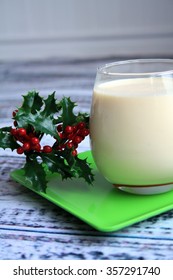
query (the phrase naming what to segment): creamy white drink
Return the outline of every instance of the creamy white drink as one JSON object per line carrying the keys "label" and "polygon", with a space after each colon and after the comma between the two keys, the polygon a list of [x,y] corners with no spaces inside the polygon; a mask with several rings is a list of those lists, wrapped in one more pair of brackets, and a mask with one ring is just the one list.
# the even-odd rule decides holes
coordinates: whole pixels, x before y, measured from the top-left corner
{"label": "creamy white drink", "polygon": [[115,184],[136,185],[153,185],[173,182],[173,79],[166,77],[152,77],[150,78],[140,78],[126,79],[100,83],[95,85],[92,102],[90,126],[92,152],[95,161],[100,171],[110,182]]}

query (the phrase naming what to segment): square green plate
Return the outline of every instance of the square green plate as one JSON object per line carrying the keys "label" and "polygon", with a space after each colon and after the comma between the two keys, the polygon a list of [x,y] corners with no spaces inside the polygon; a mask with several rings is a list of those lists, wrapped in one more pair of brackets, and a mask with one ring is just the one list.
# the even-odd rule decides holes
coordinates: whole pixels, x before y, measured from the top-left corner
{"label": "square green plate", "polygon": [[[59,175],[55,174],[48,177],[47,193],[35,192],[79,218],[98,230],[108,232],[117,230],[156,215],[172,209],[173,207],[173,191],[161,194],[146,196],[130,194],[120,191],[107,182],[97,170],[90,151],[79,154],[81,158],[87,158],[92,165],[95,175],[95,181],[93,186],[89,186],[81,179],[66,180],[62,181]],[[16,170],[11,173],[11,177],[17,182],[34,191],[27,181],[26,181],[22,170]]]}

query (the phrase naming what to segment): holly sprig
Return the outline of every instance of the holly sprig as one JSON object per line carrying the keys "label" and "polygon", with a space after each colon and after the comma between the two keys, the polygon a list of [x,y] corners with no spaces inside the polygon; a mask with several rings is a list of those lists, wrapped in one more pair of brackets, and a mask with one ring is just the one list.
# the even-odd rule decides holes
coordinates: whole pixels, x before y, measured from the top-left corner
{"label": "holly sprig", "polygon": [[[16,150],[18,154],[22,154],[26,156],[26,161],[24,167],[23,167],[25,178],[36,191],[46,192],[47,184],[47,175],[50,173],[59,173],[63,180],[69,178],[83,178],[88,184],[92,184],[94,177],[90,164],[87,161],[87,159],[79,159],[77,150],[78,146],[89,134],[89,115],[85,113],[74,114],[74,109],[77,104],[72,102],[70,98],[64,97],[59,101],[55,98],[55,91],[46,98],[41,97],[38,92],[32,91],[24,95],[22,105],[14,111],[12,115],[13,121],[13,126],[0,128],[0,147],[4,149],[9,148],[13,151]],[[42,145],[42,139],[44,135],[52,136],[53,144]]]}

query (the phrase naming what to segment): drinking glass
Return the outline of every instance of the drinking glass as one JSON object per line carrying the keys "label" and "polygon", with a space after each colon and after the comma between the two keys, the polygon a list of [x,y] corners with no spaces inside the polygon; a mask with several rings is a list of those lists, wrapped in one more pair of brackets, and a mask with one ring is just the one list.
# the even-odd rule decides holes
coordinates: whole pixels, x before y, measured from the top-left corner
{"label": "drinking glass", "polygon": [[139,194],[154,194],[169,191],[173,189],[173,60],[169,59],[140,59],[136,60],[132,60],[115,62],[107,64],[97,69],[92,99],[90,119],[90,135],[91,149],[94,160],[98,169],[103,176],[116,187],[124,191]]}

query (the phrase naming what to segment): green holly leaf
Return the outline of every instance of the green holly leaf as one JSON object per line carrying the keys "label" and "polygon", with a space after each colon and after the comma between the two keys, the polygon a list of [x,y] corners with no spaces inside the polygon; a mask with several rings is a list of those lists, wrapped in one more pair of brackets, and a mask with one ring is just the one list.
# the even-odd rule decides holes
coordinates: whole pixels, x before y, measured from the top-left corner
{"label": "green holly leaf", "polygon": [[63,97],[61,101],[62,111],[61,117],[63,121],[63,127],[66,127],[67,125],[71,125],[75,123],[76,121],[76,117],[74,113],[73,114],[73,110],[76,105],[74,102],[72,102],[70,98],[64,97]]}
{"label": "green holly leaf", "polygon": [[44,109],[41,113],[41,115],[45,117],[45,118],[50,116],[54,116],[54,114],[58,112],[58,107],[56,103],[55,94],[55,92],[52,93],[52,94],[48,96],[48,98],[44,100],[44,105],[45,105]]}
{"label": "green holly leaf", "polygon": [[62,179],[71,178],[75,175],[74,172],[69,165],[68,166],[66,162],[63,158],[56,154],[43,154],[43,153],[39,156],[41,156],[43,162],[47,167],[50,172],[55,173],[53,172],[59,173],[62,177]]}
{"label": "green holly leaf", "polygon": [[94,175],[92,174],[92,170],[89,163],[88,164],[87,159],[81,159],[77,157],[76,156],[75,164],[75,168],[79,178],[81,177],[85,179],[85,180],[88,184],[92,184],[94,180]]}
{"label": "green holly leaf", "polygon": [[21,105],[20,110],[22,110],[27,113],[31,113],[34,114],[39,110],[40,110],[43,104],[43,98],[39,96],[39,93],[35,91],[31,91],[33,92],[28,92],[28,94],[24,96],[23,97],[24,100],[22,106]]}
{"label": "green holly leaf", "polygon": [[42,133],[46,133],[44,134],[50,135],[54,137],[58,138],[58,136],[56,128],[54,124],[54,118],[51,116],[49,116],[45,118],[44,119],[42,115],[38,113],[33,121],[32,116],[31,118],[28,122],[33,126],[36,131],[40,131]]}
{"label": "green holly leaf", "polygon": [[71,150],[67,149],[65,149],[59,153],[59,156],[62,156],[66,161],[68,165],[72,168],[75,163],[75,158],[73,155],[72,157]]}
{"label": "green holly leaf", "polygon": [[9,148],[12,150],[16,149],[20,146],[19,145],[11,134],[10,132],[11,128],[12,127],[4,127],[0,129],[0,147],[4,149]]}
{"label": "green holly leaf", "polygon": [[31,126],[40,134],[48,134],[59,139],[55,125],[54,120],[54,115],[57,111],[59,107],[56,104],[55,95],[55,91],[53,94],[49,95],[47,99],[45,99],[45,100],[38,95],[38,93],[33,91],[34,92],[29,92],[28,95],[24,96],[24,100],[23,104],[18,110],[14,118],[16,120],[17,124],[18,127],[22,127],[27,129],[30,125]]}
{"label": "green holly leaf", "polygon": [[40,192],[46,192],[47,184],[46,173],[43,164],[39,163],[36,159],[33,160],[29,159],[27,160],[25,165],[23,169],[24,169],[25,175],[26,180],[27,180],[32,187],[33,188],[37,191]]}
{"label": "green holly leaf", "polygon": [[21,110],[16,114],[15,119],[17,121],[18,127],[22,127],[27,128],[29,124],[30,125],[37,131],[41,133],[49,134],[54,137],[57,137],[58,139],[58,136],[56,128],[54,124],[54,119],[51,115],[46,117],[43,116],[42,113],[38,112],[34,114],[25,112]]}

